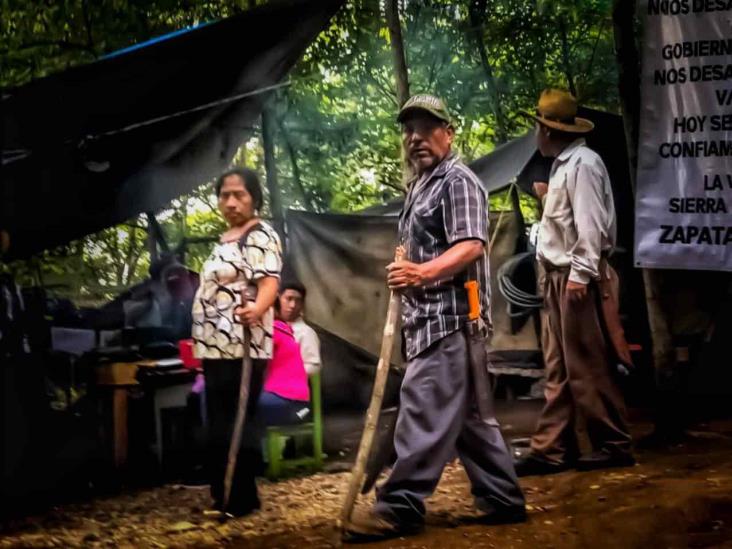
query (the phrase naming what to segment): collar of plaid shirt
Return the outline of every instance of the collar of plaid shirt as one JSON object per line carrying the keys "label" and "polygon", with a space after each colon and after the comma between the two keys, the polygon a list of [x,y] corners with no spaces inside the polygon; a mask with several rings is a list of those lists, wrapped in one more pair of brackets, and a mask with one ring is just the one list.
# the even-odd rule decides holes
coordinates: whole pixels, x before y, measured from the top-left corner
{"label": "collar of plaid shirt", "polygon": [[434,179],[445,176],[447,172],[459,158],[456,153],[451,151],[432,171],[421,176],[415,176],[408,184],[408,190],[403,209],[400,218],[406,218],[418,195],[418,191],[424,188]]}

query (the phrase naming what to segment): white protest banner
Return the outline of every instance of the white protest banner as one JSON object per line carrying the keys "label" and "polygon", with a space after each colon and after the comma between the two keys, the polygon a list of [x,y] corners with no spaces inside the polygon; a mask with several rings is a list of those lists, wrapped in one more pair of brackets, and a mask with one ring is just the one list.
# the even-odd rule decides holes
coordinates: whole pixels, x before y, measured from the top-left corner
{"label": "white protest banner", "polygon": [[639,267],[717,270],[732,270],[732,0],[644,0],[639,4],[645,27],[642,52],[641,111],[636,199],[635,262]]}

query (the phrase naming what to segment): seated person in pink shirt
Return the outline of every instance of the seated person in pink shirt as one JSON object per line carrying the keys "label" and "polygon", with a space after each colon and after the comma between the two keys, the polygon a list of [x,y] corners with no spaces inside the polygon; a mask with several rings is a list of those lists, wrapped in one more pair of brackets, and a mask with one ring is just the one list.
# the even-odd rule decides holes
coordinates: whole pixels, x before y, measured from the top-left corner
{"label": "seated person in pink shirt", "polygon": [[[304,421],[310,413],[309,401],[310,397],[308,378],[300,351],[300,347],[295,338],[292,327],[287,323],[278,318],[274,321],[273,338],[273,354],[267,365],[263,389],[259,398],[257,414],[262,422],[268,425],[285,425],[294,424]],[[276,312],[279,309],[276,302]]]}

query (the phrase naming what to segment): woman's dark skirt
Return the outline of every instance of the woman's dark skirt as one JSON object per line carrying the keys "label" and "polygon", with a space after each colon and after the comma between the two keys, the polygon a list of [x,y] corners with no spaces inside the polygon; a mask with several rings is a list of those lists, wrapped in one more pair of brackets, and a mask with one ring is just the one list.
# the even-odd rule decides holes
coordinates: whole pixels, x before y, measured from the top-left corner
{"label": "woman's dark skirt", "polygon": [[[242,367],[242,359],[207,359],[202,361],[206,385],[206,399],[208,418],[209,475],[215,508],[222,510],[224,487],[224,481],[232,432],[237,410]],[[259,508],[259,503],[255,477],[261,465],[261,452],[255,418],[257,406],[263,383],[263,376],[267,364],[267,360],[253,360],[253,366],[246,420],[232,485],[227,512],[240,516]]]}

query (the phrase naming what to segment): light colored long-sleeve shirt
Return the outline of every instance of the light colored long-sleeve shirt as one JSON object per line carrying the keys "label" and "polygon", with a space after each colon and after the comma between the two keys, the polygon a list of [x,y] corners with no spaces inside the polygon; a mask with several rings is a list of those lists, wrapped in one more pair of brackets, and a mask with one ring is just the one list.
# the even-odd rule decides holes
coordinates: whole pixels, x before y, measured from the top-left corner
{"label": "light colored long-sleeve shirt", "polygon": [[557,267],[570,267],[570,280],[584,284],[599,278],[598,267],[602,253],[612,249],[616,241],[616,217],[611,184],[607,170],[599,155],[587,147],[584,139],[577,139],[560,153],[552,165],[540,228],[537,247],[537,257]]}
{"label": "light colored long-sleeve shirt", "polygon": [[315,331],[305,323],[301,316],[295,321],[291,323],[296,341],[300,346],[300,350],[306,371],[309,376],[318,373],[321,369],[322,365],[320,353],[320,344],[319,339]]}

